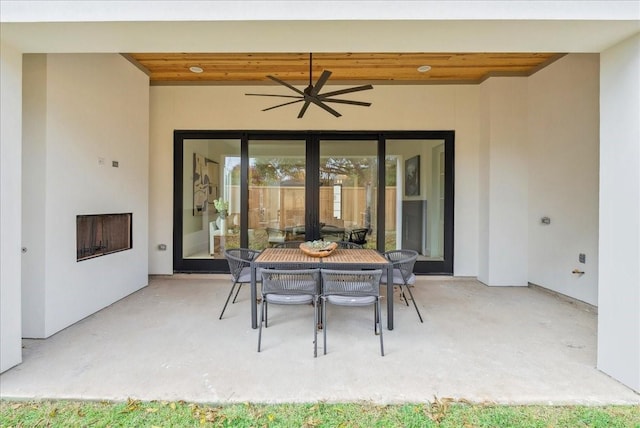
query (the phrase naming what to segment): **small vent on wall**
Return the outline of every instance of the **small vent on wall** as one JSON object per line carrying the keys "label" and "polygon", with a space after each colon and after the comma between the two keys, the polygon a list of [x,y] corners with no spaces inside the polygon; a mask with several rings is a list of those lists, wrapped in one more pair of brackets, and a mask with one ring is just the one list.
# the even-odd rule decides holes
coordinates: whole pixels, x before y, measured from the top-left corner
{"label": "small vent on wall", "polygon": [[77,227],[77,261],[87,260],[88,259],[125,250],[132,248],[132,213],[123,213],[119,214],[78,215],[76,223]]}

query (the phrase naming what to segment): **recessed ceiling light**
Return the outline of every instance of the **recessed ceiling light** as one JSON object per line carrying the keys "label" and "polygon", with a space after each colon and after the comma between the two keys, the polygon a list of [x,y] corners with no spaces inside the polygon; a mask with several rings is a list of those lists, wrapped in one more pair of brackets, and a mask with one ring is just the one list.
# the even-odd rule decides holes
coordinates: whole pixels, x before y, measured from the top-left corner
{"label": "recessed ceiling light", "polygon": [[417,68],[417,71],[422,73],[427,72],[430,70],[431,70],[431,66],[427,65],[422,65]]}
{"label": "recessed ceiling light", "polygon": [[202,73],[204,71],[203,68],[196,66],[192,66],[188,69],[192,72],[195,73]]}

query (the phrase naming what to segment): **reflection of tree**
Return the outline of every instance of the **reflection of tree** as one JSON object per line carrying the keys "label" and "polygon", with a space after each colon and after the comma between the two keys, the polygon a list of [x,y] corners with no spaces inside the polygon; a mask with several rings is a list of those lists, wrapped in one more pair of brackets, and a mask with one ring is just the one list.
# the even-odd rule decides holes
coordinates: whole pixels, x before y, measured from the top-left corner
{"label": "reflection of tree", "polygon": [[361,185],[371,181],[372,175],[375,176],[376,170],[376,162],[370,158],[327,158],[324,163],[320,165],[320,185],[332,185],[336,180],[340,179],[344,185]]}
{"label": "reflection of tree", "polygon": [[304,181],[305,173],[306,169],[304,159],[300,160],[272,158],[270,159],[264,159],[256,160],[255,164],[250,171],[250,184],[256,186],[276,185],[283,181]]}
{"label": "reflection of tree", "polygon": [[[320,166],[319,176],[321,185],[333,185],[339,178],[344,185],[361,185],[371,181],[377,174],[377,159],[366,157],[362,158],[327,158]],[[258,186],[277,185],[284,181],[303,181],[306,173],[306,167],[304,159],[294,159],[272,158],[268,159],[257,159],[249,172],[251,186]],[[395,158],[389,157],[386,161],[386,186],[395,186],[397,165]],[[236,165],[231,172],[231,180],[233,184],[240,184],[240,166]]]}
{"label": "reflection of tree", "polygon": [[385,158],[386,171],[385,176],[386,186],[396,186],[397,180],[396,181],[397,167],[397,157],[393,156]]}
{"label": "reflection of tree", "polygon": [[241,181],[241,166],[238,164],[231,169],[229,174],[230,180],[230,184],[233,185],[240,185]]}

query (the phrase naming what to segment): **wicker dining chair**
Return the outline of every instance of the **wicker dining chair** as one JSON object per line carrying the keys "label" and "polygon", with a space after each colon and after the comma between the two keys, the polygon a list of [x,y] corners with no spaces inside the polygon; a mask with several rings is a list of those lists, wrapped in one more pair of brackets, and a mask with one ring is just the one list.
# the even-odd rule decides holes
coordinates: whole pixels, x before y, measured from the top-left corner
{"label": "wicker dining chair", "polygon": [[322,283],[322,318],[324,355],[327,351],[327,303],[342,306],[374,306],[374,333],[379,335],[380,339],[380,351],[382,356],[384,356],[383,336],[382,331],[380,296],[380,279],[382,275],[382,270],[339,270],[321,269]]}
{"label": "wicker dining chair", "polygon": [[[415,308],[421,323],[423,323],[423,319],[414,298],[411,288],[415,282],[416,278],[413,269],[418,256],[418,252],[414,250],[404,249],[386,251],[382,255],[389,260],[393,265],[393,284],[400,288],[400,295],[404,300],[406,305],[409,306],[408,300],[403,290],[407,290]],[[385,285],[388,279],[384,275],[380,282]]]}
{"label": "wicker dining chair", "polygon": [[366,237],[369,231],[367,228],[359,228],[351,230],[349,237],[349,241],[352,242],[362,245],[366,244],[367,242]]}
{"label": "wicker dining chair", "polygon": [[[229,265],[231,277],[233,283],[230,291],[220,315],[218,319],[222,319],[230,299],[234,292],[234,289],[236,291],[232,303],[235,303],[242,284],[249,283],[251,282],[250,262],[260,253],[259,251],[245,248],[235,248],[233,249],[227,249],[224,251],[224,255]],[[256,282],[261,280],[259,271],[257,273]]]}
{"label": "wicker dining chair", "polygon": [[317,357],[317,336],[318,304],[320,289],[320,269],[279,270],[275,269],[265,269],[261,272],[262,278],[262,301],[260,317],[258,341],[258,352],[261,352],[261,346],[262,326],[264,321],[266,329],[268,326],[268,314],[267,312],[268,304],[291,305],[312,304],[314,308],[313,328],[314,330],[314,357]]}

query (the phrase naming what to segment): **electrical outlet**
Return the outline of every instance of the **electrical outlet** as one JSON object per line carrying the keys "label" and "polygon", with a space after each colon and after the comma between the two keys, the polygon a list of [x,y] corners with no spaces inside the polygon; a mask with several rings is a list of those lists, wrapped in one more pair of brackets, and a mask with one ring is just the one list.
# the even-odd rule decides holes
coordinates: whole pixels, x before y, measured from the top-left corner
{"label": "electrical outlet", "polygon": [[579,262],[584,264],[585,262],[586,264],[586,255],[584,253],[580,253],[579,256]]}
{"label": "electrical outlet", "polygon": [[98,157],[98,165],[100,166],[104,166],[105,162],[105,159],[102,157]]}
{"label": "electrical outlet", "polygon": [[114,160],[113,162],[112,160],[112,167],[117,167],[119,166],[119,162]]}

